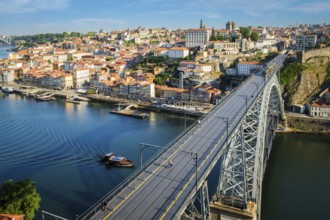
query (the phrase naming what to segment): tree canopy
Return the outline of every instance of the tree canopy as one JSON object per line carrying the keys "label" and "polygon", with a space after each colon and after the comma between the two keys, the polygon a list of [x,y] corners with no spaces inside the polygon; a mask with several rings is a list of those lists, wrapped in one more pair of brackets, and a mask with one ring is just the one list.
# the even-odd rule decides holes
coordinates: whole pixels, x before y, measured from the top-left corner
{"label": "tree canopy", "polygon": [[243,38],[249,39],[250,35],[250,29],[246,27],[240,27],[240,33],[241,33]]}
{"label": "tree canopy", "polygon": [[36,187],[35,183],[27,179],[21,181],[15,182],[12,180],[8,180],[3,183],[0,188],[0,213],[13,214],[21,214],[25,215],[24,219],[31,220],[34,218],[35,212],[39,207],[41,199],[39,195],[36,191]]}
{"label": "tree canopy", "polygon": [[251,40],[256,42],[259,38],[259,34],[256,32],[252,32],[250,38],[251,36]]}

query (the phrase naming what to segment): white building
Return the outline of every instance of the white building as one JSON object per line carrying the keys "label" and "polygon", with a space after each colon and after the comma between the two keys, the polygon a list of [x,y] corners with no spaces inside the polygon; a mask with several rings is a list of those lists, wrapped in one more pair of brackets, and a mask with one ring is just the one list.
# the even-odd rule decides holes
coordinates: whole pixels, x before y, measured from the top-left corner
{"label": "white building", "polygon": [[0,71],[0,80],[2,75],[2,81],[5,83],[10,83],[14,82],[14,70],[12,69],[8,69],[6,70]]}
{"label": "white building", "polygon": [[90,81],[90,77],[89,70],[87,69],[77,69],[73,71],[73,85],[77,88],[81,88],[85,83],[89,83]]}
{"label": "white building", "polygon": [[196,46],[204,47],[209,40],[210,36],[211,36],[212,30],[210,29],[203,28],[201,29],[189,29],[185,31],[185,43],[186,47],[198,47]]}
{"label": "white building", "polygon": [[252,70],[254,70],[262,68],[264,66],[261,63],[257,62],[241,62],[237,64],[237,69],[238,75],[246,75],[244,76],[250,75]]}
{"label": "white building", "polygon": [[189,49],[184,47],[173,47],[168,50],[168,56],[171,58],[184,58],[189,55]]}
{"label": "white building", "polygon": [[326,118],[330,117],[330,105],[325,103],[313,103],[310,105],[308,105],[308,108],[311,116],[321,117]]}
{"label": "white building", "polygon": [[196,67],[196,71],[209,72],[213,71],[212,70],[212,65],[210,64],[197,64]]}
{"label": "white building", "polygon": [[214,42],[210,42],[211,44],[210,46],[215,49],[219,50],[223,50],[227,51],[227,50],[231,51],[233,50],[237,51],[241,48],[240,47],[239,43],[235,42],[224,42],[216,41]]}

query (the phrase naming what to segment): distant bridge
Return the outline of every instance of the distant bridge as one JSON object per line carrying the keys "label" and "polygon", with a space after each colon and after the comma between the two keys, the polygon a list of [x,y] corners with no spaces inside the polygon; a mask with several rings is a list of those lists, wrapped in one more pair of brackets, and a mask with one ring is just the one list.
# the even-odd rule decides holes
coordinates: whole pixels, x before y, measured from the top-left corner
{"label": "distant bridge", "polygon": [[13,40],[14,38],[10,36],[6,36],[2,35],[0,37],[0,45],[1,43],[7,45],[12,45],[14,43]]}
{"label": "distant bridge", "polygon": [[[146,163],[142,163],[142,151],[159,146],[147,144],[140,144],[141,166],[127,179],[83,214],[77,219],[177,219],[184,217],[195,219],[211,219],[210,206],[213,214],[217,219],[224,216],[228,219],[260,219],[262,183],[263,177],[279,118],[284,118],[284,109],[277,75],[287,55],[283,53],[279,55],[262,68],[251,75],[237,88],[217,105],[199,121],[172,141]],[[220,159],[221,165],[219,172],[219,180],[217,192],[214,200],[210,205],[206,178]],[[101,203],[104,199],[108,201],[108,210],[102,211]]]}

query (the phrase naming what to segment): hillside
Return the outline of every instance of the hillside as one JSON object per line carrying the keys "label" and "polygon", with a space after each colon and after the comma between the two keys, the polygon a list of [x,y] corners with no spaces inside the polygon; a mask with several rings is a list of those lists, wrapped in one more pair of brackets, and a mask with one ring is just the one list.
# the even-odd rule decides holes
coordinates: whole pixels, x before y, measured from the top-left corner
{"label": "hillside", "polygon": [[330,57],[326,56],[315,56],[309,58],[303,63],[292,63],[286,66],[281,75],[281,82],[284,99],[287,106],[298,104],[303,104],[307,101],[309,97],[315,94],[319,89],[330,77]]}

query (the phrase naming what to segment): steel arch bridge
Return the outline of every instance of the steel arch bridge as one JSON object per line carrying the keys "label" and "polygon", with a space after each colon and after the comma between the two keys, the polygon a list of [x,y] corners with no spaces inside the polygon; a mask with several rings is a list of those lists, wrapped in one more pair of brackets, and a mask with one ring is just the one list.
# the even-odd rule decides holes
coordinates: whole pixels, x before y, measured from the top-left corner
{"label": "steel arch bridge", "polygon": [[12,45],[13,42],[12,39],[13,41],[12,37],[8,36],[0,36],[0,44],[2,42],[4,44],[8,45]]}
{"label": "steel arch bridge", "polygon": [[[175,219],[184,218],[207,219],[211,218],[210,206],[217,216],[224,215],[235,219],[243,216],[252,219],[260,219],[262,182],[267,160],[271,150],[272,141],[279,117],[284,118],[284,111],[277,74],[286,58],[287,54],[280,54],[264,67],[251,75],[234,91],[224,99],[199,121],[164,147],[152,158],[147,162],[143,164],[142,157],[143,151],[149,148],[158,146],[147,144],[140,144],[141,166],[131,176],[84,213],[80,215],[77,219]],[[214,200],[210,205],[206,179],[219,160],[221,164],[218,187]],[[108,210],[102,211],[102,201],[108,201]]]}
{"label": "steel arch bridge", "polygon": [[249,202],[256,203],[256,219],[260,218],[262,183],[263,177],[266,167],[266,163],[269,157],[276,128],[279,117],[284,120],[285,118],[283,102],[281,95],[279,82],[276,73],[269,80],[262,91],[258,95],[255,101],[247,111],[246,115],[240,124],[235,130],[229,139],[228,144],[224,153],[221,158],[221,165],[219,179],[219,183],[216,198],[219,202],[225,205],[242,209],[246,209]]}

